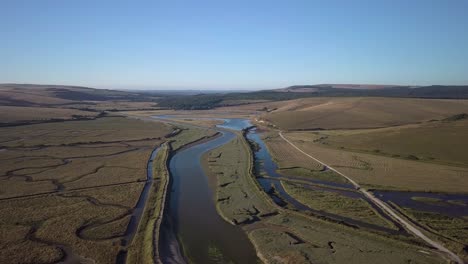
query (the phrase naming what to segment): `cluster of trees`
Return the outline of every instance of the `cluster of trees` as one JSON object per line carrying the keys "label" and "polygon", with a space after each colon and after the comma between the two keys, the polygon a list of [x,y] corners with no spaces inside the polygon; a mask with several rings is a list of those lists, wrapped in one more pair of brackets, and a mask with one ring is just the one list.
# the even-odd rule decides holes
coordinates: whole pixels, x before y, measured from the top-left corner
{"label": "cluster of trees", "polygon": [[317,96],[313,93],[292,93],[269,91],[258,91],[260,92],[239,93],[217,94],[182,95],[178,96],[173,96],[161,97],[158,101],[158,107],[165,107],[180,110],[201,110],[210,109],[226,105],[222,102],[229,101],[229,105],[236,105],[232,103],[239,99],[239,104],[245,104],[245,100],[269,100],[274,101],[287,100],[306,97]]}
{"label": "cluster of trees", "polygon": [[163,107],[180,110],[202,110],[211,109],[218,106],[223,99],[217,95],[200,95],[190,96],[185,95],[181,96],[174,96],[162,98],[158,101],[158,106]]}

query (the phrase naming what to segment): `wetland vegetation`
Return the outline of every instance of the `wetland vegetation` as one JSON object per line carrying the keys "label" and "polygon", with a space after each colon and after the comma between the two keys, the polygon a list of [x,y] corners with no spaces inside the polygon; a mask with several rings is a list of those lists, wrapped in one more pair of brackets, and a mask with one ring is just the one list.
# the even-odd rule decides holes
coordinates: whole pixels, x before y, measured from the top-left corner
{"label": "wetland vegetation", "polygon": [[[427,102],[419,99],[351,98],[315,98],[281,101],[281,97],[236,101],[233,96],[227,104],[214,110],[180,110],[162,109],[157,98],[144,99],[139,95],[129,95],[130,100],[113,101],[123,93],[103,92],[96,94],[78,87],[66,94],[48,87],[39,91],[29,90],[22,95],[27,103],[15,105],[18,95],[17,90],[7,90],[9,107],[23,107],[16,116],[9,115],[0,129],[0,223],[1,263],[65,262],[126,263],[217,263],[221,262],[252,263],[368,263],[373,259],[384,259],[389,263],[441,263],[448,257],[408,231],[402,224],[363,194],[360,189],[368,190],[432,239],[439,242],[466,260],[466,227],[468,212],[465,178],[468,174],[463,150],[466,120],[461,113],[467,102],[460,100],[446,108],[452,101],[436,100],[431,103],[435,110],[426,112]],[[369,109],[387,101],[391,110],[413,102],[418,107],[404,119],[371,122],[375,117],[353,114]],[[295,112],[307,112],[318,117],[313,121]],[[295,115],[295,120],[282,120],[283,112]],[[278,135],[280,127],[284,137],[299,147],[300,151]],[[317,126],[327,130],[308,131],[304,126]],[[336,117],[348,115],[338,129]],[[343,174],[360,184],[358,189]],[[435,145],[423,144],[428,140],[437,140]],[[314,154],[316,161],[303,153]],[[103,100],[90,102],[89,98]]]}

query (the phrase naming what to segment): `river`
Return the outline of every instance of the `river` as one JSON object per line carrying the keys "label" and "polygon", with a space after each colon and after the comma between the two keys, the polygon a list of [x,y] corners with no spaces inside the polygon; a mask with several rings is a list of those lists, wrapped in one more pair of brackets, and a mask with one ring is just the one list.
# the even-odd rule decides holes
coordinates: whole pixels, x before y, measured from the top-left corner
{"label": "river", "polygon": [[[237,263],[253,263],[257,261],[254,248],[241,228],[230,224],[223,220],[217,213],[214,198],[214,194],[210,187],[207,177],[203,171],[200,160],[203,154],[232,140],[236,135],[228,130],[241,130],[251,126],[250,122],[245,119],[231,119],[211,118],[225,122],[218,126],[221,136],[210,141],[179,151],[171,158],[169,166],[172,182],[169,205],[163,228],[160,248],[164,263],[178,263],[184,259],[196,263],[219,263],[220,258]],[[260,148],[254,152],[256,162],[255,167],[257,175],[267,174],[268,178],[258,177],[257,179],[264,191],[268,193],[275,203],[281,206],[292,205],[296,210],[314,213],[339,221],[344,221],[351,225],[364,226],[368,228],[391,233],[400,233],[403,229],[395,230],[316,210],[305,205],[288,194],[281,185],[281,178],[309,181],[310,185],[304,184],[306,188],[321,188],[314,185],[320,185],[329,187],[320,189],[337,192],[354,199],[362,198],[368,200],[361,194],[354,191],[352,184],[345,184],[300,177],[288,177],[277,173],[277,167],[260,136],[255,129],[251,129],[247,134],[248,139],[255,142]],[[454,216],[466,215],[466,207],[455,204],[448,204],[444,206],[430,205],[411,200],[411,196],[441,196],[434,194],[389,191],[375,193],[384,200],[415,208]],[[466,201],[466,195],[450,195],[448,199]],[[161,116],[157,118],[170,119],[184,118],[197,119],[192,117]],[[393,221],[378,208],[374,206],[376,210],[389,220]],[[455,213],[460,211],[464,213]]]}
{"label": "river", "polygon": [[[215,263],[231,261],[235,263],[256,263],[257,259],[254,248],[244,231],[238,226],[231,225],[218,215],[214,198],[214,191],[210,187],[207,176],[204,172],[200,162],[202,154],[225,144],[236,137],[234,133],[225,129],[241,130],[249,122],[239,119],[229,119],[222,125],[220,130],[221,136],[209,141],[179,151],[170,159],[169,166],[171,177],[171,190],[169,196],[169,201],[163,226],[160,247],[161,256],[164,263],[176,263],[184,260],[196,263]],[[184,254],[183,260],[179,255]]]}

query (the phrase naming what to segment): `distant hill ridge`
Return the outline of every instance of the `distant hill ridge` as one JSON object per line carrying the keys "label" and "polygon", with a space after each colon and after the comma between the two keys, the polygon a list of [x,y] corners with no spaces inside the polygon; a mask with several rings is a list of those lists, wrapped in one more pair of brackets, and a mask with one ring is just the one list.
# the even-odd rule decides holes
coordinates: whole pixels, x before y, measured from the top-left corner
{"label": "distant hill ridge", "polygon": [[462,86],[435,85],[429,86],[410,86],[367,84],[332,84],[298,85],[277,89],[246,92],[215,93],[192,95],[171,94],[152,91],[123,91],[103,89],[97,89],[76,86],[54,85],[12,84],[0,84],[0,105],[20,106],[55,105],[68,104],[74,102],[123,100],[138,101],[152,101],[157,102],[159,107],[177,109],[210,109],[221,106],[241,104],[258,101],[278,101],[312,97],[384,97],[450,99],[468,99],[468,85]]}
{"label": "distant hill ridge", "polygon": [[364,84],[318,84],[316,85],[296,85],[284,88],[277,89],[269,91],[284,92],[311,93],[317,96],[367,96],[390,97],[428,98],[453,99],[468,99],[468,85],[451,86],[445,85],[417,86],[386,85]]}

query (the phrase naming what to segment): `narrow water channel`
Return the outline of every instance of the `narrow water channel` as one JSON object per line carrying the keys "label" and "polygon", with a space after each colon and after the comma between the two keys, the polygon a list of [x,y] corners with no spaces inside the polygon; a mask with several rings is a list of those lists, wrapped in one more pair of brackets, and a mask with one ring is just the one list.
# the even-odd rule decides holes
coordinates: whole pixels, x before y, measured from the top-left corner
{"label": "narrow water channel", "polygon": [[[201,165],[201,156],[208,151],[223,145],[236,137],[235,133],[225,130],[220,130],[221,136],[210,141],[193,146],[178,152],[170,159],[169,168],[171,175],[171,188],[169,196],[169,204],[167,209],[161,237],[160,250],[163,263],[179,263],[184,260],[196,263],[218,263],[223,262],[246,263],[256,263],[257,259],[255,250],[244,231],[240,227],[231,225],[221,218],[218,214],[214,200],[214,190],[210,190],[210,185]],[[222,127],[238,130],[242,129],[243,120],[226,120]],[[183,258],[177,254],[184,254]]]}
{"label": "narrow water channel", "polygon": [[[123,238],[121,241],[121,244],[124,248],[131,244],[135,235],[142,217],[146,203],[148,199],[150,189],[153,182],[154,175],[153,174],[153,162],[160,149],[158,146],[152,152],[147,162],[147,179],[136,205],[133,210],[131,217]],[[119,263],[126,263],[127,251],[125,250],[121,250],[118,254],[116,262]]]}
{"label": "narrow water channel", "polygon": [[[258,145],[258,150],[254,152],[256,164],[255,165],[256,175],[266,174],[269,178],[257,177],[257,180],[263,189],[277,205],[282,206],[289,204],[299,211],[310,212],[319,215],[338,221],[343,221],[351,225],[365,227],[371,229],[395,234],[400,233],[402,229],[396,230],[385,227],[364,222],[350,218],[322,211],[316,210],[302,203],[290,195],[283,187],[281,183],[281,179],[299,179],[312,184],[318,184],[330,187],[330,189],[320,188],[305,184],[301,184],[303,188],[319,189],[325,191],[333,191],[350,198],[351,199],[366,199],[362,194],[352,191],[354,190],[353,185],[345,183],[339,183],[301,177],[284,176],[276,172],[278,168],[267,149],[265,144],[258,133],[256,133],[255,129],[251,129],[247,135],[248,139],[254,142]],[[393,220],[386,216],[386,214],[381,213],[380,208],[374,207],[382,216],[393,222]],[[333,189],[335,187],[343,188],[343,190]]]}
{"label": "narrow water channel", "polygon": [[[449,194],[439,193],[417,192],[389,191],[373,191],[374,194],[380,199],[386,202],[392,202],[401,207],[406,207],[421,211],[434,212],[453,217],[463,218],[468,216],[468,195],[462,194]],[[436,202],[427,202],[415,200],[412,197],[419,197],[435,199],[438,201]]]}
{"label": "narrow water channel", "polygon": [[[413,209],[441,214],[453,217],[463,217],[468,215],[468,195],[462,194],[449,194],[418,192],[388,191],[374,191],[375,195],[385,202],[393,202],[402,207],[408,207]],[[288,194],[284,189],[280,181],[281,178],[300,180],[308,182],[312,184],[318,184],[326,186],[353,189],[353,185],[312,179],[307,179],[303,177],[293,177],[281,175],[277,171],[278,167],[272,158],[259,134],[254,129],[246,135],[248,139],[253,141],[259,145],[259,150],[255,152],[257,175],[263,173],[273,178],[260,178],[256,179],[267,193],[273,187],[280,196],[270,195],[277,204],[282,205],[285,201],[291,204],[299,210],[306,211],[316,211],[299,202]],[[376,211],[399,227],[402,227],[390,218],[364,196],[359,193],[354,193],[343,190],[337,190],[329,189],[326,191],[334,191],[352,198],[361,198],[369,202]],[[421,202],[411,198],[414,197],[425,197],[437,199],[441,201],[440,203],[433,203]],[[327,214],[323,212],[317,212],[324,215],[349,222],[351,220],[335,215]],[[367,226],[374,229],[381,229],[380,227],[374,226]],[[351,221],[357,224],[363,225],[361,222]],[[315,188],[311,186],[303,185],[306,188]]]}

